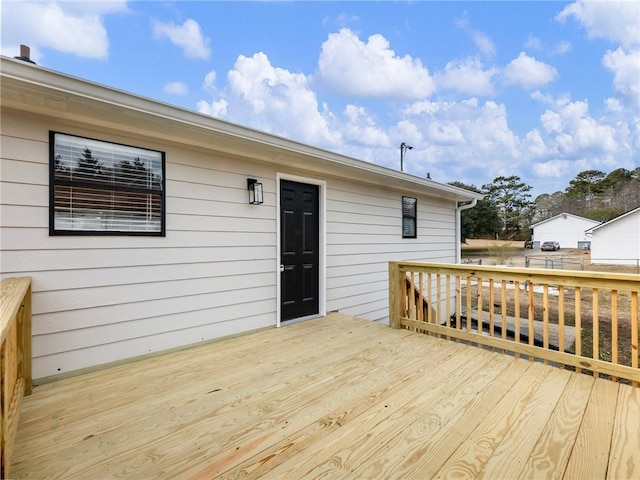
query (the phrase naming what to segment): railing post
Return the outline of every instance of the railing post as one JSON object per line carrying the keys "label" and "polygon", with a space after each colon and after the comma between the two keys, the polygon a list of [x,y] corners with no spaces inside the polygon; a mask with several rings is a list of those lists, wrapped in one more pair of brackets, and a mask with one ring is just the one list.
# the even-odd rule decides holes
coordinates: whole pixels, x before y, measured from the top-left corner
{"label": "railing post", "polygon": [[400,322],[401,312],[400,310],[402,297],[401,299],[402,288],[399,264],[396,262],[389,262],[389,326],[398,330],[401,326]]}
{"label": "railing post", "polygon": [[24,378],[25,386],[24,395],[30,395],[32,392],[32,363],[31,359],[32,355],[32,319],[31,304],[32,288],[30,283],[22,302],[20,320],[18,324],[18,342],[21,344],[19,350],[22,354],[20,359],[19,370],[19,376]]}

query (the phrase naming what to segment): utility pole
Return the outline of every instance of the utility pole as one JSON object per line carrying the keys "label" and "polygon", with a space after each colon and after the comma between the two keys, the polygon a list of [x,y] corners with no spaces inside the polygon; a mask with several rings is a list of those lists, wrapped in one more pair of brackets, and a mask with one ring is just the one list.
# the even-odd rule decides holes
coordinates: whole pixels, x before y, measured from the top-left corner
{"label": "utility pole", "polygon": [[400,168],[402,173],[403,169],[403,164],[404,154],[406,150],[412,150],[413,148],[412,146],[408,145],[404,142],[402,142],[400,146]]}

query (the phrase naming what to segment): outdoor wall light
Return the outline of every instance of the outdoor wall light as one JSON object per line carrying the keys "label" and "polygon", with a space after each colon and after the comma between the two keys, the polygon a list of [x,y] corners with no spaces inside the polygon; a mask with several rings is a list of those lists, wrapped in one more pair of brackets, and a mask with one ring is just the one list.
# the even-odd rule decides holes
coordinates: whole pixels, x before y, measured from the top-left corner
{"label": "outdoor wall light", "polygon": [[263,203],[263,185],[255,179],[247,178],[247,186],[249,194],[249,203],[251,204],[258,205]]}

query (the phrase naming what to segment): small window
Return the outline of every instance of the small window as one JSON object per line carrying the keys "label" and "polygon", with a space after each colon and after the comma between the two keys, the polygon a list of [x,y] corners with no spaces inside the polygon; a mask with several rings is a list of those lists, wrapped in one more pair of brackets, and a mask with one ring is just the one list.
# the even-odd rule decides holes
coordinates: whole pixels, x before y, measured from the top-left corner
{"label": "small window", "polygon": [[50,132],[50,235],[64,234],[71,235],[83,234],[100,235],[148,235],[165,236],[164,153],[156,151],[112,143],[54,132]]}
{"label": "small window", "polygon": [[416,217],[417,219],[417,199],[415,198],[402,196],[402,238],[417,238]]}

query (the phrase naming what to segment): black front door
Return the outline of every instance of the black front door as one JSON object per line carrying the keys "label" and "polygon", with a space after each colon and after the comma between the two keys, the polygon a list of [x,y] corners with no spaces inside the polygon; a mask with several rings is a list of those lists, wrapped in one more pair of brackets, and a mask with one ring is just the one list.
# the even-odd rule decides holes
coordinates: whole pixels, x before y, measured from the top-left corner
{"label": "black front door", "polygon": [[283,266],[281,274],[281,321],[289,320],[319,313],[319,186],[311,185],[292,181],[282,180],[280,185],[281,193],[280,211],[281,229],[281,261]]}

